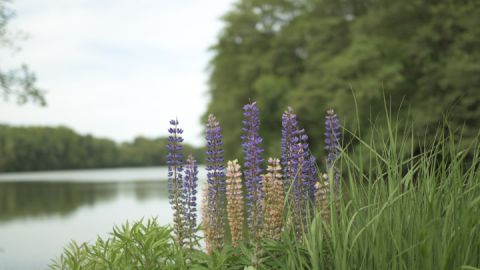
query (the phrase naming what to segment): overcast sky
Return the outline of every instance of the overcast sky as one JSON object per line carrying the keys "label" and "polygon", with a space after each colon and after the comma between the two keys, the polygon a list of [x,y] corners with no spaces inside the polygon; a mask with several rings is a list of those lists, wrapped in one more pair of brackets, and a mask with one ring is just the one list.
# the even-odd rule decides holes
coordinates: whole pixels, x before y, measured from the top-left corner
{"label": "overcast sky", "polygon": [[211,55],[207,50],[214,43],[223,25],[219,18],[231,7],[233,0],[211,0],[207,1],[189,0],[171,1],[155,0],[15,0],[11,6],[18,14],[9,27],[29,33],[29,39],[18,44],[23,49],[14,55],[10,54],[8,64],[25,62],[36,72],[39,86],[48,91],[46,97],[48,105],[45,109],[31,104],[18,107],[13,100],[7,103],[0,99],[0,122],[16,125],[66,125],[83,134],[87,133],[120,141],[130,140],[139,135],[154,137],[166,135],[169,119],[177,117],[185,131],[185,141],[198,145],[202,144],[200,117],[205,111],[208,99],[206,82],[208,78],[206,68]]}

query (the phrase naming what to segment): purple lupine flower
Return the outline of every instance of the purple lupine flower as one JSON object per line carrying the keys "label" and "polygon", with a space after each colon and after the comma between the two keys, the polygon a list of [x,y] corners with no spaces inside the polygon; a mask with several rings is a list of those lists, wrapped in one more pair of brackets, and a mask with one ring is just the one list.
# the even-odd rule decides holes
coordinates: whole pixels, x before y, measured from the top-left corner
{"label": "purple lupine flower", "polygon": [[[308,142],[308,137],[305,133],[305,129],[299,129],[297,118],[291,107],[289,107],[282,116],[282,138],[281,142],[282,150],[281,163],[283,167],[284,179],[286,185],[288,185],[287,190],[294,179],[301,179],[297,182],[303,182],[304,190],[304,194],[307,194],[310,199],[313,199],[315,191],[315,184],[318,178],[318,175],[316,165],[316,159],[310,153]],[[293,190],[299,190],[299,186],[294,184]]]}
{"label": "purple lupine flower", "polygon": [[263,150],[260,145],[262,141],[262,139],[259,134],[260,123],[259,116],[259,110],[255,102],[251,102],[243,107],[244,113],[243,127],[242,129],[243,133],[241,137],[242,141],[242,146],[244,154],[244,174],[247,193],[246,194],[246,199],[248,215],[248,226],[255,241],[259,240],[262,228],[262,203],[263,195],[262,178],[261,176],[262,172],[261,165],[263,161],[262,157],[261,157]]}
{"label": "purple lupine flower", "polygon": [[315,184],[318,178],[316,168],[315,159],[310,153],[307,136],[304,129],[299,129],[297,118],[292,108],[289,107],[282,116],[282,142],[282,164],[284,168],[284,179],[286,187],[293,204],[294,222],[296,234],[301,235],[303,229],[305,228],[307,219],[307,208],[308,204],[313,202],[315,194]]}
{"label": "purple lupine flower", "polygon": [[310,155],[308,145],[308,137],[305,133],[304,129],[300,129],[295,132],[295,135],[292,140],[292,144],[293,152],[291,164],[292,168],[292,172],[296,174],[294,179],[293,186],[294,210],[295,229],[298,237],[300,237],[307,224],[307,204],[309,201],[310,196],[309,192],[310,188],[310,168],[309,164],[310,160]]}
{"label": "purple lupine flower", "polygon": [[216,233],[206,234],[206,240],[211,250],[220,249],[223,247],[225,230],[224,219],[226,215],[225,200],[225,192],[226,188],[225,177],[225,169],[223,153],[223,147],[221,131],[221,127],[213,114],[209,114],[206,128],[207,156],[206,160],[207,178],[207,199],[209,223],[209,229]]}
{"label": "purple lupine flower", "polygon": [[185,224],[186,234],[185,238],[189,241],[190,248],[193,249],[195,242],[195,232],[197,216],[197,198],[196,198],[198,182],[198,170],[197,163],[193,156],[189,155],[186,162],[185,169],[185,173],[182,190],[183,204],[185,214],[184,219]]}
{"label": "purple lupine flower", "polygon": [[169,201],[174,212],[174,216],[173,220],[174,224],[174,230],[176,234],[176,240],[179,245],[183,246],[185,238],[185,233],[184,220],[185,210],[182,201],[182,184],[183,180],[182,176],[183,168],[183,156],[182,154],[183,146],[180,144],[184,141],[181,135],[184,131],[178,127],[178,120],[171,120],[170,123],[171,127],[168,130],[169,134],[167,148],[168,152],[167,156],[168,174],[168,179]]}
{"label": "purple lupine flower", "polygon": [[282,127],[281,150],[281,164],[283,168],[284,183],[284,187],[287,191],[291,188],[291,184],[295,176],[295,172],[293,172],[291,164],[293,152],[293,146],[292,141],[298,128],[298,123],[296,115],[291,107],[289,107],[282,116]]}
{"label": "purple lupine flower", "polygon": [[340,153],[340,140],[341,136],[339,120],[334,110],[332,109],[327,111],[325,122],[325,149],[327,152],[327,156],[326,163],[328,171],[333,170],[335,187],[338,187],[340,177],[339,173],[334,164]]}
{"label": "purple lupine flower", "polygon": [[293,150],[291,163],[292,171],[295,175],[294,176],[295,182],[294,180],[293,186],[295,197],[307,197],[308,185],[309,168],[308,164],[310,160],[310,155],[308,145],[308,137],[305,133],[304,129],[296,130],[292,139],[292,148]]}
{"label": "purple lupine flower", "polygon": [[310,202],[314,202],[315,199],[316,187],[315,187],[319,179],[318,168],[317,169],[316,158],[311,154],[309,154],[309,158],[306,165],[308,172],[307,171],[308,177],[307,176],[308,182],[308,191],[307,191],[309,196]]}

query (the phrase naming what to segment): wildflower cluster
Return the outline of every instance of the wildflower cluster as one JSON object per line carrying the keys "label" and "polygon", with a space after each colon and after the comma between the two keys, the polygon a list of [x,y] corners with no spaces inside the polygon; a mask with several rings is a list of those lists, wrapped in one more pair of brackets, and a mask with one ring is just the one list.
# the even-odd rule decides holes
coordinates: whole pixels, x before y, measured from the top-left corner
{"label": "wildflower cluster", "polygon": [[[307,132],[300,127],[297,116],[289,106],[282,116],[281,159],[268,157],[265,175],[263,169],[263,149],[261,145],[259,110],[255,102],[251,102],[243,107],[242,134],[240,138],[243,151],[243,167],[236,160],[224,162],[222,137],[220,124],[213,114],[209,114],[206,126],[206,162],[207,180],[202,197],[202,222],[207,250],[209,254],[224,247],[226,239],[230,239],[232,247],[239,247],[242,243],[255,246],[252,261],[254,268],[261,264],[261,254],[260,243],[262,238],[279,240],[283,231],[292,229],[296,236],[300,237],[307,229],[316,208],[322,211],[323,217],[329,217],[327,195],[331,191],[327,175],[333,175],[335,186],[339,184],[340,174],[334,163],[340,154],[340,128],[339,121],[333,110],[329,110],[326,117],[325,148],[327,150],[326,167],[329,174],[319,174],[316,159],[310,152]],[[170,202],[174,211],[174,228],[179,244],[193,248],[195,243],[193,235],[196,229],[197,207],[196,200],[198,167],[192,155],[184,163],[182,153],[182,129],[178,128],[178,120],[172,120],[168,147],[169,182]],[[287,221],[286,216],[288,212],[292,213]]]}

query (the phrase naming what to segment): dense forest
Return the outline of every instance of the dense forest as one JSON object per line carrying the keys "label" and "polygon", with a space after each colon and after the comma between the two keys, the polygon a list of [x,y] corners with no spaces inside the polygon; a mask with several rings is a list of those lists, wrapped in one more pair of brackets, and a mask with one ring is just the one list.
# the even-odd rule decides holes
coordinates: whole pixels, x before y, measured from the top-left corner
{"label": "dense forest", "polygon": [[413,123],[414,138],[431,139],[436,125],[446,117],[454,130],[463,129],[463,143],[470,143],[477,134],[480,126],[480,0],[408,0],[400,1],[378,0],[274,0],[239,0],[223,18],[225,26],[216,43],[211,49],[214,55],[210,63],[210,89],[211,101],[207,112],[214,112],[225,129],[226,154],[228,158],[241,157],[239,139],[241,134],[242,106],[250,99],[256,100],[260,107],[262,124],[261,131],[268,154],[279,155],[281,115],[289,104],[298,113],[300,122],[310,136],[312,149],[318,157],[322,153],[323,119],[326,110],[332,107],[336,109],[345,127],[366,136],[375,121],[382,130],[385,116],[385,104],[392,113],[396,123]]}
{"label": "dense forest", "polygon": [[[90,135],[80,135],[66,127],[14,127],[0,124],[0,172],[13,171],[24,171],[70,169],[139,166],[157,166],[166,164],[166,151],[167,138],[150,139],[143,137],[137,137],[133,141],[119,144],[109,139],[97,138]],[[185,153],[191,153],[201,161],[203,161],[203,150],[186,144]]]}

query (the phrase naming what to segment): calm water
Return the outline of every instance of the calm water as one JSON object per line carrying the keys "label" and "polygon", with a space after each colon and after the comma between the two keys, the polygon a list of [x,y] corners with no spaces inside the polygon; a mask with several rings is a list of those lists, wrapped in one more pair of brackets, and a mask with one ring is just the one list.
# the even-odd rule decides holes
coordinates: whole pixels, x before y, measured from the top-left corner
{"label": "calm water", "polygon": [[146,168],[133,168],[48,172],[0,174],[0,270],[19,269],[25,270],[32,269],[46,269],[51,259],[57,257],[72,239],[79,242],[94,241],[97,235],[106,236],[111,230],[114,225],[119,225],[128,220],[137,220],[144,218],[157,217],[159,221],[164,224],[170,223],[172,214],[168,203],[167,184],[166,180],[167,171],[165,167],[150,167]]}

